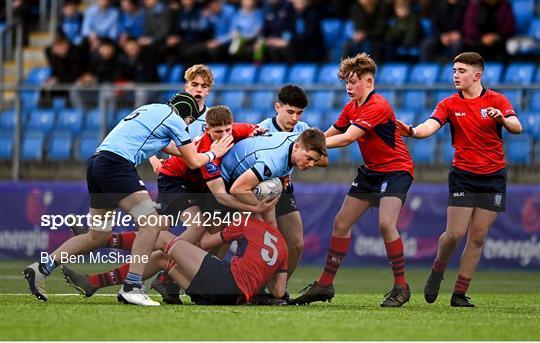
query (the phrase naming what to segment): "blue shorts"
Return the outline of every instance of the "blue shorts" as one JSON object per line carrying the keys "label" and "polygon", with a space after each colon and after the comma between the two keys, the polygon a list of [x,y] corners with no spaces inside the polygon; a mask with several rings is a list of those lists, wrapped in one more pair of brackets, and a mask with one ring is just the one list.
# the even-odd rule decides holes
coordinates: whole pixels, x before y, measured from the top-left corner
{"label": "blue shorts", "polygon": [[86,172],[87,185],[90,197],[89,202],[89,207],[97,209],[112,209],[117,208],[120,201],[127,196],[138,191],[146,190],[145,185],[138,175],[133,163],[114,153],[107,151],[100,151],[90,157],[87,161],[87,174]]}
{"label": "blue shorts", "polygon": [[200,197],[190,189],[189,182],[180,178],[170,176],[163,174],[159,174],[157,183],[158,185],[158,195],[156,200],[159,210],[159,214],[164,215],[170,215],[177,216],[185,210],[191,207],[198,205],[198,198],[202,198],[202,194]]}

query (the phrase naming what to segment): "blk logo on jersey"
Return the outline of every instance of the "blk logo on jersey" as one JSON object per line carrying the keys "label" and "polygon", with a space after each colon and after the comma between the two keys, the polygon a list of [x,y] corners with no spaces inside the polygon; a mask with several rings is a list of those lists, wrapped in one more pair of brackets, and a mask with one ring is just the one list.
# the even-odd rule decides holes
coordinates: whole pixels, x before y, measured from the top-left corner
{"label": "blk logo on jersey", "polygon": [[455,116],[458,117],[462,117],[466,116],[466,112],[455,112]]}

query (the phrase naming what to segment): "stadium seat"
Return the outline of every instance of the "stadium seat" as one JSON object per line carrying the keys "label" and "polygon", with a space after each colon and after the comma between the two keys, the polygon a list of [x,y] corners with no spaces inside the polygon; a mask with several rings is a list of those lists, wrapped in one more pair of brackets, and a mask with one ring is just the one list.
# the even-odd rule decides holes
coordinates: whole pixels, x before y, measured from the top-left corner
{"label": "stadium seat", "polygon": [[165,81],[167,83],[173,83],[171,84],[178,83],[183,83],[183,76],[184,66],[180,64],[174,64],[176,65],[172,65],[168,71],[168,74]]}
{"label": "stadium seat", "polygon": [[226,106],[230,107],[232,109],[237,109],[242,108],[245,102],[246,98],[246,92],[242,91],[223,91],[221,94],[221,103]]}
{"label": "stadium seat", "polygon": [[102,114],[100,109],[98,108],[97,108],[89,110],[86,114],[84,130],[100,130],[101,126],[101,120]]}
{"label": "stadium seat", "polygon": [[258,77],[257,83],[262,84],[266,84],[279,85],[283,83],[285,79],[287,68],[286,64],[266,64],[261,66],[260,71]]}
{"label": "stadium seat", "polygon": [[433,95],[433,108],[440,102],[446,98],[454,94],[456,92],[453,90],[437,90],[439,91],[435,91]]}
{"label": "stadium seat", "polygon": [[431,164],[435,162],[436,142],[435,137],[429,137],[429,138],[418,140],[413,140],[410,144],[410,151],[412,159],[415,164]]}
{"label": "stadium seat", "polygon": [[326,48],[330,49],[336,45],[342,38],[343,34],[342,34],[344,26],[343,21],[339,19],[323,19],[321,22],[321,29],[325,45]]}
{"label": "stadium seat", "polygon": [[387,63],[382,66],[380,71],[377,75],[377,83],[379,84],[398,85],[402,85],[406,82],[408,74],[408,70],[409,66],[403,63]]}
{"label": "stadium seat", "polygon": [[355,142],[344,148],[337,148],[340,149],[346,149],[347,151],[348,162],[358,165],[359,164],[363,164],[363,158],[360,151],[358,144]]}
{"label": "stadium seat", "polygon": [[305,63],[292,64],[287,81],[289,83],[301,85],[312,84],[314,83],[317,75],[317,67],[315,64]]}
{"label": "stadium seat", "polygon": [[409,82],[412,83],[426,85],[431,85],[437,82],[438,77],[440,70],[440,66],[436,63],[418,63],[412,67],[410,75]]}
{"label": "stadium seat", "polygon": [[98,133],[90,131],[86,131],[81,134],[78,144],[77,155],[77,160],[85,161],[93,154],[98,146]]}
{"label": "stadium seat", "polygon": [[126,107],[124,108],[122,108],[118,109],[115,115],[115,120],[117,124],[133,111],[133,109]]}
{"label": "stadium seat", "polygon": [[519,118],[523,128],[524,132],[530,134],[534,140],[540,140],[540,112],[537,111],[533,112],[526,112],[521,114]]}
{"label": "stadium seat", "polygon": [[259,110],[253,110],[255,109],[247,110],[243,109],[234,113],[235,122],[246,123],[257,124],[264,119],[265,119]]}
{"label": "stadium seat", "polygon": [[377,90],[377,93],[384,97],[389,103],[394,109],[397,105],[397,103],[396,92],[393,90]]}
{"label": "stadium seat", "polygon": [[507,67],[503,82],[509,84],[514,84],[522,86],[530,85],[532,83],[534,75],[535,67],[534,63],[524,63],[516,62],[511,64]]}
{"label": "stadium seat", "polygon": [[51,131],[54,125],[55,118],[54,111],[47,109],[35,109],[29,112],[29,119],[26,128],[30,130],[38,131],[47,132]]}
{"label": "stadium seat", "polygon": [[484,85],[489,86],[498,84],[501,80],[501,76],[503,75],[503,71],[504,67],[502,63],[496,62],[486,62],[484,66],[484,71],[482,77],[482,81]]}
{"label": "stadium seat", "polygon": [[504,94],[511,104],[516,112],[518,112],[518,116],[521,111],[523,107],[522,106],[523,95],[522,90],[512,89],[505,90],[507,89],[499,91],[503,94]]}
{"label": "stadium seat", "polygon": [[59,112],[56,125],[56,130],[64,131],[68,131],[74,134],[81,132],[83,122],[84,114],[81,110],[71,109],[64,109]]}
{"label": "stadium seat", "polygon": [[506,151],[507,155],[506,157],[508,162],[512,164],[517,164],[521,165],[526,164],[530,164],[531,160],[532,144],[532,140],[530,136],[521,134],[521,135],[511,136],[507,143]]}
{"label": "stadium seat", "polygon": [[536,83],[540,83],[540,67],[538,68],[537,69],[535,80]]}
{"label": "stadium seat", "polygon": [[529,96],[528,109],[529,111],[533,111],[539,113],[540,113],[540,90],[534,90],[529,92]]}
{"label": "stadium seat", "polygon": [[323,114],[319,109],[315,108],[311,110],[306,110],[302,115],[300,120],[305,122],[311,127],[316,127],[322,129],[323,129]]}
{"label": "stadium seat", "polygon": [[455,149],[453,148],[452,143],[451,137],[447,137],[447,138],[442,139],[440,146],[441,146],[441,152],[442,162],[445,164],[449,164],[453,161],[454,153]]}
{"label": "stadium seat", "polygon": [[51,75],[51,69],[48,67],[36,67],[32,68],[27,76],[25,83],[27,84],[40,85],[44,83]]}
{"label": "stadium seat", "polygon": [[17,117],[16,113],[14,109],[9,109],[11,110],[6,110],[1,113],[0,114],[0,129],[3,130],[13,130],[15,126],[17,121]]}
{"label": "stadium seat", "polygon": [[453,84],[453,63],[446,63],[445,65],[444,63],[440,69],[439,77],[438,81],[441,83],[446,84]]}
{"label": "stadium seat", "polygon": [[32,131],[27,131],[24,135],[22,142],[21,151],[21,159],[25,161],[37,161],[41,160],[43,156],[44,136],[44,132]]}
{"label": "stadium seat", "polygon": [[169,65],[164,63],[158,65],[157,68],[158,77],[160,82],[164,83],[168,82],[167,81],[169,70]]}
{"label": "stadium seat", "polygon": [[336,164],[343,163],[345,160],[344,153],[343,155],[344,149],[342,148],[335,148],[331,149],[328,149],[328,155],[329,161],[331,165]]}
{"label": "stadium seat", "polygon": [[426,91],[420,90],[408,90],[402,92],[402,103],[401,107],[404,109],[409,110],[420,112],[424,112],[426,108],[427,102],[427,95]]}
{"label": "stadium seat", "polygon": [[413,125],[415,122],[416,114],[414,111],[402,109],[395,109],[395,113],[396,119],[400,120],[406,124]]}
{"label": "stadium seat", "polygon": [[342,81],[337,77],[337,75],[339,68],[339,64],[335,63],[328,63],[330,64],[326,64],[322,65],[319,71],[317,81],[318,83],[327,84],[341,85]]}
{"label": "stadium seat", "polygon": [[49,139],[48,146],[47,156],[49,160],[55,161],[59,161],[68,160],[71,158],[71,151],[73,143],[72,134],[69,132],[61,131],[57,131],[52,133]]}
{"label": "stadium seat", "polygon": [[338,107],[338,113],[340,113],[344,106],[352,100],[346,92],[342,92],[344,93],[341,93],[341,96],[339,100]]}
{"label": "stadium seat", "polygon": [[0,160],[11,160],[13,155],[13,133],[9,131],[0,131]]}
{"label": "stadium seat", "polygon": [[323,131],[324,131],[333,125],[341,112],[341,108],[335,108],[326,112],[326,113],[323,117],[322,125]]}
{"label": "stadium seat", "polygon": [[318,111],[325,111],[333,108],[336,101],[336,93],[333,91],[313,91],[309,96],[309,108]]}
{"label": "stadium seat", "polygon": [[540,142],[537,142],[533,148],[534,159],[534,163],[537,165],[540,165]]}
{"label": "stadium seat", "polygon": [[232,66],[229,77],[228,82],[234,84],[250,85],[254,83],[257,69],[255,65],[251,64],[237,64]]}
{"label": "stadium seat", "polygon": [[530,25],[534,15],[534,0],[515,0],[511,1],[513,13],[515,18],[516,28],[516,33],[523,35],[527,34]]}
{"label": "stadium seat", "polygon": [[214,79],[214,83],[220,85],[226,82],[226,78],[228,73],[228,66],[225,64],[210,64],[207,66],[211,69]]}
{"label": "stadium seat", "polygon": [[260,110],[266,113],[274,113],[273,105],[276,100],[276,96],[274,92],[270,91],[255,91],[251,93],[251,98],[250,100],[251,104],[251,108]]}

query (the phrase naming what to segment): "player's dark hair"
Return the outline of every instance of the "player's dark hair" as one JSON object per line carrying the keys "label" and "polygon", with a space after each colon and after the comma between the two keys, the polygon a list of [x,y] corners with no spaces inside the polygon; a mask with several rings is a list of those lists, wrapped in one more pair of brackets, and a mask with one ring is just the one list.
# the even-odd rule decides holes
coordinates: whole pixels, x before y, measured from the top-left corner
{"label": "player's dark hair", "polygon": [[465,52],[456,56],[453,61],[455,63],[461,63],[472,66],[478,67],[479,69],[483,71],[484,69],[484,65],[485,63],[483,57],[479,54],[475,52]]}
{"label": "player's dark hair", "polygon": [[307,96],[301,87],[294,85],[290,84],[281,88],[278,95],[278,99],[282,104],[287,105],[293,106],[298,108],[303,109],[308,106],[308,100]]}
{"label": "player's dark hair", "polygon": [[198,104],[193,96],[186,92],[179,92],[170,98],[167,103],[169,106],[173,107],[177,114],[181,116],[185,120],[191,118],[192,122],[200,116],[198,108]]}
{"label": "player's dark hair", "polygon": [[354,56],[343,59],[340,64],[338,73],[337,75],[340,80],[345,80],[352,76],[352,75],[356,74],[358,78],[362,77],[365,74],[372,74],[375,78],[376,70],[376,63],[369,55],[365,53],[361,53]]}
{"label": "player's dark hair", "polygon": [[233,121],[233,116],[231,110],[226,106],[214,106],[209,108],[206,114],[206,123],[209,128],[218,127],[220,126],[231,125]]}
{"label": "player's dark hair", "polygon": [[309,128],[301,133],[297,140],[303,148],[307,151],[314,151],[320,154],[320,155],[327,156],[327,151],[326,140],[324,134],[320,129],[316,128]]}

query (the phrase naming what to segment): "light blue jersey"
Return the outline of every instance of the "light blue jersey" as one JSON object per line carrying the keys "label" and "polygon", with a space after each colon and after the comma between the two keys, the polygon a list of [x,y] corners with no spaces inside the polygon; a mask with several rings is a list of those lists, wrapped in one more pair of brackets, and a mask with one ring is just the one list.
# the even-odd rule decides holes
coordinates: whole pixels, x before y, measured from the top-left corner
{"label": "light blue jersey", "polygon": [[171,140],[175,142],[176,146],[180,146],[185,145],[191,142],[190,136],[187,130],[187,126],[183,119],[173,111],[169,105],[163,104],[150,104],[138,108],[119,122],[106,137],[96,151],[109,151],[121,156],[137,165],[167,146]]}
{"label": "light blue jersey", "polygon": [[207,126],[206,123],[206,114],[209,108],[205,106],[203,114],[198,117],[195,121],[188,125],[188,130],[192,140],[193,140],[200,135],[204,133]]}
{"label": "light blue jersey", "polygon": [[[279,126],[277,122],[275,115],[274,117],[270,118],[268,118],[259,123],[258,126],[262,128],[268,128],[270,133],[271,132],[284,132]],[[291,132],[294,133],[301,133],[307,129],[310,128],[308,124],[304,122],[300,121],[295,125],[295,126]]]}
{"label": "light blue jersey", "polygon": [[291,156],[294,142],[298,137],[299,133],[278,132],[274,132],[250,138],[246,138],[235,144],[231,150],[223,157],[221,164],[221,172],[223,179],[229,182],[234,182],[241,174],[250,169],[255,173],[260,181],[268,180],[274,177],[280,177],[288,175],[292,171]]}

